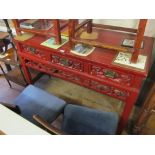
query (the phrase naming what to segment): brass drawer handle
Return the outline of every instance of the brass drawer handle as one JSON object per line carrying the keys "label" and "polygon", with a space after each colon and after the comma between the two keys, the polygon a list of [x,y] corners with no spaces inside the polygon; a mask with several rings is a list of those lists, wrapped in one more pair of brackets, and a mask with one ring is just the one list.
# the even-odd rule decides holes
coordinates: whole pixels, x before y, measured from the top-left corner
{"label": "brass drawer handle", "polygon": [[59,59],[59,57],[54,55],[52,55],[52,58],[55,59]]}
{"label": "brass drawer handle", "polygon": [[125,92],[124,94],[122,91],[115,89],[114,92],[116,95],[124,97],[122,96],[125,96]]}
{"label": "brass drawer handle", "polygon": [[111,78],[116,78],[117,77],[117,73],[113,71],[107,70],[104,72],[104,76]]}
{"label": "brass drawer handle", "polygon": [[36,50],[35,48],[31,47],[28,48],[30,52],[34,54]]}
{"label": "brass drawer handle", "polygon": [[60,60],[60,64],[64,66],[69,66],[69,60],[65,59],[66,58],[61,58]]}

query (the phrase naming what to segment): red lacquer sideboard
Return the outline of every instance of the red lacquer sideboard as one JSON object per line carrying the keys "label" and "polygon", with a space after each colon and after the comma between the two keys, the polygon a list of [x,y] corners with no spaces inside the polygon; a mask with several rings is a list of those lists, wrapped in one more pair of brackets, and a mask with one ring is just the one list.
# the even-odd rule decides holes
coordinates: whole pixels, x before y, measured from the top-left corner
{"label": "red lacquer sideboard", "polygon": [[[28,69],[29,67],[51,75],[80,85],[94,90],[101,93],[106,94],[113,97],[124,101],[125,106],[123,111],[121,115],[118,129],[118,133],[121,133],[125,126],[128,120],[129,115],[136,100],[140,91],[143,80],[146,78],[150,68],[152,60],[151,59],[154,41],[154,39],[150,37],[144,37],[144,48],[141,49],[141,54],[147,56],[147,60],[145,70],[140,70],[116,64],[113,61],[119,52],[107,49],[97,48],[89,55],[85,57],[83,56],[78,56],[70,53],[69,43],[64,44],[62,47],[56,50],[51,48],[46,47],[41,45],[41,43],[48,39],[44,36],[35,35],[30,39],[23,41],[15,40],[18,50],[18,54],[20,58],[25,76],[28,83],[32,82]],[[103,41],[121,45],[122,41],[127,38],[128,39],[134,39],[135,36],[131,34],[106,30],[101,31],[99,34]]]}

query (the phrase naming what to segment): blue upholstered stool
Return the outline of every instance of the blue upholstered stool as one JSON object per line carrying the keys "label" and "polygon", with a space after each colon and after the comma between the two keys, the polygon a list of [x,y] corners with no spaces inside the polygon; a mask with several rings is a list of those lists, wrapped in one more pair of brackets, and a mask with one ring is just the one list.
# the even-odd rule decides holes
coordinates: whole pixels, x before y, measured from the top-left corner
{"label": "blue upholstered stool", "polygon": [[53,95],[48,93],[43,90],[32,85],[28,85],[23,91],[12,103],[16,105],[20,108],[21,113],[21,117],[22,116],[33,123],[37,124],[35,120],[33,119],[33,115],[36,114],[40,116],[49,123],[50,123],[55,120],[60,113],[62,113],[63,110],[65,105],[66,104],[64,100],[60,99]]}
{"label": "blue upholstered stool", "polygon": [[64,113],[64,118],[62,126],[62,131],[69,134],[78,135],[103,135],[116,134],[117,127],[118,121],[118,116],[116,113],[110,112],[105,112],[98,110],[93,109],[81,106],[74,105],[70,104],[68,104],[65,106]]}

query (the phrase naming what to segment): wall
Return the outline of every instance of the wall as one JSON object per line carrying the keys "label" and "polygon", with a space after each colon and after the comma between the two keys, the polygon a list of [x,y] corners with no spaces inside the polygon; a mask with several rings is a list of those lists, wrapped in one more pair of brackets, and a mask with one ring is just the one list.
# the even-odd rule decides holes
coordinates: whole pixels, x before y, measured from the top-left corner
{"label": "wall", "polygon": [[[135,20],[131,19],[101,19],[103,20],[99,19],[95,19],[94,21],[93,19],[93,22],[98,23],[109,25],[119,26],[133,28],[137,28],[138,26],[138,21],[140,20],[133,19]],[[155,37],[155,19],[149,19],[147,23],[146,29],[145,31],[145,35],[148,36]]]}
{"label": "wall", "polygon": [[[138,20],[134,19],[94,19],[96,20],[92,20],[96,23],[101,23],[109,25],[112,25],[126,27],[133,28],[137,28],[138,24]],[[149,19],[146,27],[145,34],[147,36],[155,37],[155,19]],[[3,25],[5,24],[2,25],[3,21],[0,20],[0,31],[6,31],[6,29]],[[14,29],[13,32],[14,33],[15,33]],[[12,27],[12,24],[11,25]]]}

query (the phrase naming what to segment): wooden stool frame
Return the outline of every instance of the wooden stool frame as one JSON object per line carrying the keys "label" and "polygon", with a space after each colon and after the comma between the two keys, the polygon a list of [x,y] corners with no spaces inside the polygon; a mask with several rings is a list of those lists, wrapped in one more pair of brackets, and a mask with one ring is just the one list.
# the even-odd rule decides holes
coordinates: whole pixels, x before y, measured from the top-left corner
{"label": "wooden stool frame", "polygon": [[[92,22],[92,19],[89,19],[85,20],[79,24],[78,24],[77,20],[73,19],[69,20],[69,40],[71,49],[73,48],[76,43],[80,43],[88,45],[97,47],[110,49],[118,51],[127,52],[132,52],[132,53],[131,62],[136,63],[139,55],[140,54],[140,50],[144,35],[145,29],[147,23],[147,19],[140,19],[138,27],[138,29],[128,28],[112,26],[108,25],[96,24]],[[134,33],[136,34],[134,48],[133,46],[133,51],[131,51],[131,49],[125,47],[119,46],[110,45],[105,43],[102,43],[97,41],[89,40],[90,41],[83,39],[77,39],[75,36],[78,31],[86,25],[87,33],[91,33],[93,28],[94,27],[104,29],[114,30],[118,31],[122,31],[127,32]]]}
{"label": "wooden stool frame", "polygon": [[[61,44],[61,31],[66,25],[67,27],[68,22],[66,22],[66,20],[50,19],[47,20],[52,20],[53,24],[53,27],[48,30],[38,30],[34,28],[35,29],[29,29],[20,27],[20,23],[25,21],[28,19],[17,20],[19,19],[14,19],[11,21],[13,21],[16,31],[17,35],[21,35],[22,33],[21,34],[22,30],[24,32],[33,33],[38,35],[47,36],[51,36],[55,38],[56,45],[57,44]],[[43,21],[44,23],[45,19],[40,19],[42,23]],[[64,22],[64,24],[61,24],[61,22]]]}

